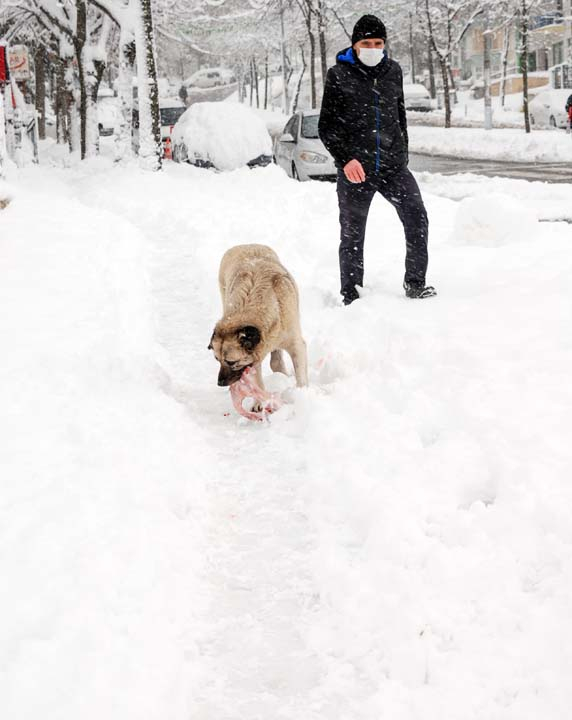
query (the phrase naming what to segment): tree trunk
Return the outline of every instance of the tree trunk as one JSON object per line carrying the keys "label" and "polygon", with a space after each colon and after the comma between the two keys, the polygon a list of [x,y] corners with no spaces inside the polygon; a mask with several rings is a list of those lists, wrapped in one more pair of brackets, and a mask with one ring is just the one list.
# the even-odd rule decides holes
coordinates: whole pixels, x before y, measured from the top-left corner
{"label": "tree trunk", "polygon": [[453,99],[453,103],[456,104],[458,103],[456,84],[452,72],[452,70],[449,59],[447,61],[447,69],[449,82],[449,86],[452,91]]}
{"label": "tree trunk", "polygon": [[80,137],[80,155],[82,160],[86,158],[87,142],[87,88],[85,72],[83,52],[87,36],[87,6],[85,0],[76,0],[76,36],[74,42],[74,46],[77,65],[79,86]]}
{"label": "tree trunk", "polygon": [[491,89],[491,55],[492,33],[487,17],[486,26],[483,39],[484,41],[483,66],[484,94],[484,128],[488,130],[492,129],[492,112]]}
{"label": "tree trunk", "polygon": [[526,0],[522,0],[521,9],[521,21],[522,47],[521,66],[523,77],[523,104],[525,124],[525,133],[531,133],[529,106],[528,83],[528,9],[526,5]]}
{"label": "tree trunk", "polygon": [[411,83],[416,84],[415,60],[414,53],[413,28],[413,20],[412,11],[409,14],[409,36],[410,58],[411,68],[410,72],[411,78]]}
{"label": "tree trunk", "polygon": [[264,92],[264,109],[266,110],[268,106],[268,96],[269,78],[268,57],[268,53],[265,58],[265,69]]}
{"label": "tree trunk", "polygon": [[259,87],[258,78],[258,67],[254,56],[252,60],[253,66],[253,73],[255,84],[256,102],[256,106],[258,110],[260,107]]}
{"label": "tree trunk", "polygon": [[121,111],[121,123],[115,149],[115,160],[118,161],[131,156],[132,140],[133,91],[133,75],[135,59],[135,43],[131,32],[122,27],[120,32],[119,53],[118,91]]}
{"label": "tree trunk", "polygon": [[68,103],[69,103],[65,78],[65,63],[63,59],[58,57],[56,63],[56,76],[55,101],[56,123],[56,133],[57,143],[70,145],[70,139],[68,117]]}
{"label": "tree trunk", "polygon": [[315,70],[316,52],[316,40],[311,25],[311,16],[309,15],[306,21],[307,30],[310,43],[310,79],[311,91],[310,106],[312,109],[316,108],[317,103],[316,88],[316,74]]}
{"label": "tree trunk", "polygon": [[254,83],[253,57],[252,59],[251,57],[249,65],[250,81],[250,93],[249,102],[251,108],[253,105]]}
{"label": "tree trunk", "polygon": [[451,106],[449,89],[448,78],[448,71],[447,62],[445,59],[439,58],[443,85],[445,113],[445,128],[451,128]]}
{"label": "tree trunk", "polygon": [[435,75],[433,61],[433,52],[430,39],[428,45],[428,67],[429,71],[430,91],[431,98],[434,99],[436,98],[436,88]]}
{"label": "tree trunk", "polygon": [[46,76],[45,72],[46,68],[46,53],[44,45],[39,45],[35,53],[34,59],[35,73],[35,107],[38,118],[38,133],[40,141],[46,139]]}
{"label": "tree trunk", "polygon": [[96,154],[99,142],[99,134],[97,118],[97,95],[99,83],[95,65],[88,53],[88,45],[85,45],[83,52],[84,56],[83,60],[84,74],[86,86],[86,128],[85,132],[86,140],[86,157],[90,157]]}
{"label": "tree trunk", "polygon": [[501,101],[501,107],[505,107],[506,87],[506,82],[508,63],[508,59],[510,38],[511,26],[507,25],[504,32],[502,58],[502,72],[500,89]]}
{"label": "tree trunk", "polygon": [[301,52],[302,64],[302,68],[297,84],[294,98],[292,106],[292,113],[295,113],[297,109],[302,82],[303,77],[306,69],[306,63],[304,53],[303,46],[300,47]]}
{"label": "tree trunk", "polygon": [[152,171],[160,170],[162,166],[162,154],[160,124],[159,97],[155,56],[155,48],[152,13],[151,0],[139,0],[140,9],[135,40],[136,44],[137,69],[138,77],[138,99],[140,132],[139,157],[143,167]]}
{"label": "tree trunk", "polygon": [[327,71],[328,70],[327,63],[327,53],[326,30],[326,18],[323,0],[317,0],[318,39],[319,47],[322,84],[322,93],[325,86]]}

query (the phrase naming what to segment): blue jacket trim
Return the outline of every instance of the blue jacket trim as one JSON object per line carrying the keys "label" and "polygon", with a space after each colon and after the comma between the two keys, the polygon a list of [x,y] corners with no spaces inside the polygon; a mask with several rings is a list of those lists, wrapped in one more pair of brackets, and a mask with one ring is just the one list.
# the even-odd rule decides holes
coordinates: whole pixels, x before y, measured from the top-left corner
{"label": "blue jacket trim", "polygon": [[354,48],[350,47],[346,49],[339,52],[336,57],[336,62],[345,62],[353,65],[356,64],[356,57],[353,49]]}

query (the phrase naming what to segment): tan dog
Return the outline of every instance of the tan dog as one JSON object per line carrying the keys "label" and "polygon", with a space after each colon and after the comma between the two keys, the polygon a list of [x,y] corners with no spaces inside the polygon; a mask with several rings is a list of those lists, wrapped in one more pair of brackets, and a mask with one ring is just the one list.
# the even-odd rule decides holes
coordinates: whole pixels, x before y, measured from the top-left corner
{"label": "tan dog", "polygon": [[298,387],[307,385],[307,366],[306,345],[301,333],[297,287],[293,278],[281,264],[275,252],[267,246],[254,244],[236,246],[227,251],[222,258],[219,273],[219,283],[223,306],[223,316],[216,325],[209,346],[220,365],[217,385],[228,386],[239,380],[246,367],[254,366],[258,385],[263,389],[261,364],[269,352],[272,371],[286,373],[282,350],[286,350],[292,359]]}

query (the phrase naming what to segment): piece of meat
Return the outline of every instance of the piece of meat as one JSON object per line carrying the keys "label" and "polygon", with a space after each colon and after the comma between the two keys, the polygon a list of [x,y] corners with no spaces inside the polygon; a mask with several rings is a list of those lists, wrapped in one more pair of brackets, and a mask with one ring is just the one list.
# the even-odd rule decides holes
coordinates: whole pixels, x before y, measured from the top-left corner
{"label": "piece of meat", "polygon": [[[271,393],[261,389],[256,382],[256,370],[252,367],[247,367],[239,380],[230,386],[230,391],[233,404],[238,413],[247,418],[254,421],[263,421],[266,415],[276,411],[283,405],[279,393]],[[252,398],[262,407],[262,411],[258,412],[250,411],[246,410],[243,406],[243,401],[247,397]]]}

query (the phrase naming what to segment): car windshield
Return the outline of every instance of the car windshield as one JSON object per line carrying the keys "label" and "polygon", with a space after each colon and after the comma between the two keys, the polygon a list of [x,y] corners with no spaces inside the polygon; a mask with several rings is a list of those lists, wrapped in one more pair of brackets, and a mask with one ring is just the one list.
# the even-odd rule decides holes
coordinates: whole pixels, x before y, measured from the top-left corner
{"label": "car windshield", "polygon": [[161,124],[163,126],[169,125],[174,125],[187,108],[184,107],[171,107],[167,108],[160,108]]}
{"label": "car windshield", "polygon": [[318,127],[319,115],[310,115],[302,117],[302,126],[301,133],[302,137],[310,139],[315,139],[319,138]]}

